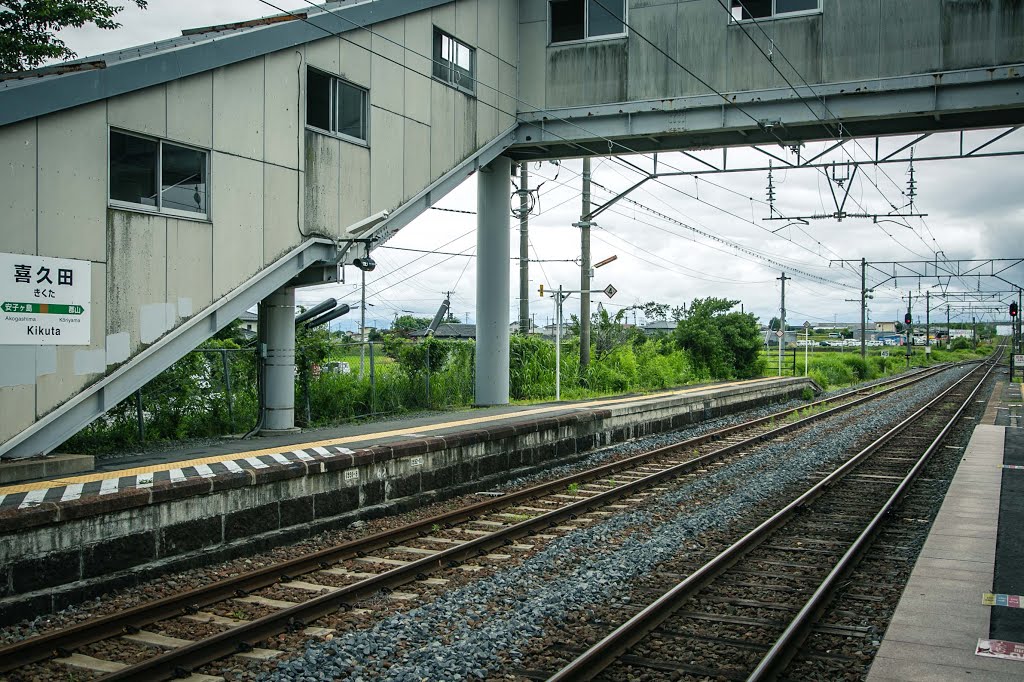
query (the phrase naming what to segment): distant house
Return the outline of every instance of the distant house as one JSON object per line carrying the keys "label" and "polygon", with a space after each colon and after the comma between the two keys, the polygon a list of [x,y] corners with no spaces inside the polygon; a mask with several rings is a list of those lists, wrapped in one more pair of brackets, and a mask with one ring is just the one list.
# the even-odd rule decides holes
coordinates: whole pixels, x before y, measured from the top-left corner
{"label": "distant house", "polygon": [[[442,323],[438,327],[433,336],[440,339],[475,339],[476,335],[476,328],[475,324],[456,323]],[[422,338],[427,336],[427,328],[425,327],[411,333],[410,336],[414,338]]]}
{"label": "distant house", "polygon": [[239,330],[240,334],[247,339],[255,338],[257,334],[257,324],[258,318],[257,314],[247,311],[246,311],[237,319],[241,322]]}
{"label": "distant house", "polygon": [[875,322],[875,329],[877,332],[888,333],[896,333],[896,323],[889,321],[887,322]]}
{"label": "distant house", "polygon": [[645,335],[650,336],[654,336],[662,334],[671,334],[676,328],[678,323],[673,321],[661,320],[654,320],[646,323],[641,327]]}

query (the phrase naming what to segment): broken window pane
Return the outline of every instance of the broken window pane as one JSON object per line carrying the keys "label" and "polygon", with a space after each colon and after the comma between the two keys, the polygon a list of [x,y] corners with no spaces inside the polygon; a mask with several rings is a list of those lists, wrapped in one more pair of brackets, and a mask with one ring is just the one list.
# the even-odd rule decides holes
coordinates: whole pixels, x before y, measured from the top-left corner
{"label": "broken window pane", "polygon": [[588,19],[588,37],[592,37],[608,35],[620,35],[625,33],[624,19],[625,9],[625,0],[589,0]]}
{"label": "broken window pane", "polygon": [[551,41],[553,43],[581,40],[585,38],[585,0],[551,0],[550,5]]}
{"label": "broken window pane", "polygon": [[110,199],[155,207],[157,203],[156,179],[158,163],[159,143],[155,140],[130,135],[114,131],[110,132]]}

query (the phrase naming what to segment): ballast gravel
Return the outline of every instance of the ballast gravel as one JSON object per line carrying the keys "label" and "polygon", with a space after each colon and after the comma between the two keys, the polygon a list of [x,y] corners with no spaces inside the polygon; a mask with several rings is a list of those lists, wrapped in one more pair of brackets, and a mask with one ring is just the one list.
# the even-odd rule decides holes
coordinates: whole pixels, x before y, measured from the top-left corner
{"label": "ballast gravel", "polygon": [[[679,552],[684,543],[707,531],[727,526],[735,515],[813,472],[840,459],[856,443],[909,415],[926,398],[933,396],[967,371],[956,367],[903,392],[876,403],[853,408],[837,420],[828,420],[783,443],[770,443],[752,454],[656,499],[660,520],[647,510],[625,512],[552,541],[547,547],[519,565],[444,595],[430,604],[382,620],[369,629],[346,632],[329,641],[310,643],[301,656],[282,663],[261,678],[276,682],[293,681],[348,680],[352,682],[375,680],[403,681],[483,679],[521,658],[520,650],[532,639],[545,635],[545,622],[564,622],[569,613],[585,614],[594,606],[628,602],[629,583]],[[704,492],[741,479],[746,485],[734,486],[712,506],[694,507],[693,501]],[[670,509],[680,510],[674,516],[665,514]]]}

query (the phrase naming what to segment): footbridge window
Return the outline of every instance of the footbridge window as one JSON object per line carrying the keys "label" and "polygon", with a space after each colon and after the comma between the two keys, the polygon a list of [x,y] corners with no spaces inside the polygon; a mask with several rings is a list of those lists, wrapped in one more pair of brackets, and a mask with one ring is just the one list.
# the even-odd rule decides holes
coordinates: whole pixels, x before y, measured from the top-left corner
{"label": "footbridge window", "polygon": [[475,94],[475,50],[471,47],[439,29],[435,28],[433,42],[433,73],[436,78],[457,88],[469,94]]}
{"label": "footbridge window", "polygon": [[821,0],[731,0],[732,18],[736,21],[763,19],[809,13],[821,12]]}
{"label": "footbridge window", "polygon": [[187,217],[205,219],[208,214],[208,151],[148,137],[111,130],[109,152],[109,200],[112,207],[158,212]]}
{"label": "footbridge window", "polygon": [[626,35],[626,0],[549,0],[549,12],[550,40],[551,44],[622,37]]}
{"label": "footbridge window", "polygon": [[307,73],[307,125],[359,143],[366,143],[368,139],[367,128],[368,115],[367,111],[368,91],[348,82],[320,71],[309,69]]}

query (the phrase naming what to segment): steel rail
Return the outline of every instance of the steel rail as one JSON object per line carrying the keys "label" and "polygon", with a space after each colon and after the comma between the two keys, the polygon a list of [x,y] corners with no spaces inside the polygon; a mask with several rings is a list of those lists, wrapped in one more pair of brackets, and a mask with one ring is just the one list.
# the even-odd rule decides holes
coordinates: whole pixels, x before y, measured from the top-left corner
{"label": "steel rail", "polygon": [[748,678],[748,682],[757,682],[774,679],[787,667],[830,602],[839,586],[853,571],[880,531],[888,516],[905,495],[982,387],[995,368],[1002,351],[1000,355],[955,412],[882,507],[793,619],[762,659]]}
{"label": "steel rail", "polygon": [[959,379],[937,396],[845,462],[830,474],[803,493],[698,569],[549,678],[547,682],[561,682],[591,680],[602,672],[629,649],[639,642],[671,616],[686,601],[760,544],[773,532],[790,520],[797,513],[914,422],[984,366],[992,364],[993,360],[987,360],[978,367]]}
{"label": "steel rail", "polygon": [[[83,622],[70,627],[0,647],[0,672],[7,672],[96,641],[116,636],[161,620],[197,611],[201,607],[229,598],[240,592],[250,592],[302,574],[325,568],[332,564],[431,532],[434,527],[470,520],[487,513],[566,488],[573,484],[602,478],[664,455],[712,442],[793,414],[803,409],[833,403],[859,394],[864,389],[855,389],[832,397],[717,430],[520,491],[431,517],[408,525],[330,547],[313,553],[136,606],[121,612]],[[825,417],[904,388],[950,367],[938,366],[913,374],[909,379],[905,375],[875,384],[871,387],[886,386],[881,390],[858,398],[807,418],[781,426],[754,437],[762,440],[780,435],[803,425],[811,420]],[[685,463],[702,463],[729,453],[723,449]],[[756,439],[742,442],[750,445]]]}

